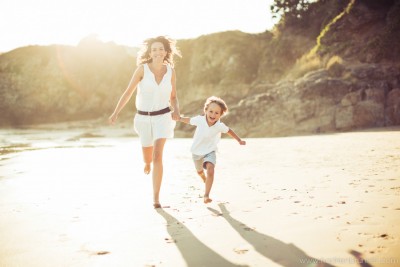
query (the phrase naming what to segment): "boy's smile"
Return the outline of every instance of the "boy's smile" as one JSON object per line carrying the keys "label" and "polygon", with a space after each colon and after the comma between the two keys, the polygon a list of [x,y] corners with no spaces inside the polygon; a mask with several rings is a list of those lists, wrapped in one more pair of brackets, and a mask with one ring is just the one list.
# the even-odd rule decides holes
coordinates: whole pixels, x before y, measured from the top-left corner
{"label": "boy's smile", "polygon": [[222,114],[222,110],[220,106],[219,105],[215,103],[211,103],[206,110],[206,114],[205,114],[208,125],[211,126],[215,124],[220,118]]}

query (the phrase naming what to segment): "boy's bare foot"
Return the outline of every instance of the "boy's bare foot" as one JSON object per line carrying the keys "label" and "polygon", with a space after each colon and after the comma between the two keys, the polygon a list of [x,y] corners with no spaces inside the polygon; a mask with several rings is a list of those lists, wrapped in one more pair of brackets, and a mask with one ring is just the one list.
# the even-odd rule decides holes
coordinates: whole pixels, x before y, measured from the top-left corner
{"label": "boy's bare foot", "polygon": [[206,182],[206,177],[204,171],[200,171],[202,172],[198,172],[199,177],[200,176],[204,183]]}
{"label": "boy's bare foot", "polygon": [[204,203],[206,204],[212,202],[212,200],[213,199],[209,198],[209,196],[204,196]]}
{"label": "boy's bare foot", "polygon": [[151,165],[149,164],[145,164],[144,171],[145,174],[149,174],[151,170]]}

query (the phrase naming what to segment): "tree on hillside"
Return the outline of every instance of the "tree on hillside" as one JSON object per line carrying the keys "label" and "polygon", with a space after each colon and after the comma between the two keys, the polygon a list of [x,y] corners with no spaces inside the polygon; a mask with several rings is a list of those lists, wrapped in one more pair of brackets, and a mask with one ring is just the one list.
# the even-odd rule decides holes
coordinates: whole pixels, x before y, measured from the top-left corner
{"label": "tree on hillside", "polygon": [[300,19],[305,12],[308,8],[310,4],[311,0],[274,0],[273,4],[270,7],[271,12],[273,18],[282,17],[283,17],[287,20],[295,20]]}
{"label": "tree on hillside", "polygon": [[336,1],[328,0],[274,0],[270,7],[273,19],[282,18],[278,24],[279,28],[293,27],[299,29],[305,29],[312,35],[319,33],[328,22],[339,14],[343,9],[348,4],[349,0],[334,0]]}

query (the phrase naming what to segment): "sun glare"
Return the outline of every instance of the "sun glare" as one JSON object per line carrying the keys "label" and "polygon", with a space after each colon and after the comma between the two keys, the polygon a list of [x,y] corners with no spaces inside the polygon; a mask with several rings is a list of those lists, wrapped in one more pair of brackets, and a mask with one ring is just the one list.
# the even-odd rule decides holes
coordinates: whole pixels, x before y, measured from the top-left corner
{"label": "sun glare", "polygon": [[242,1],[238,0],[213,1],[209,0],[198,1],[172,0],[167,2],[159,0],[145,1],[133,1],[113,0],[93,1],[61,0],[57,1],[45,0],[32,1],[24,0],[5,0],[0,11],[0,29],[4,37],[0,45],[0,51],[7,51],[22,46],[37,44],[41,45],[58,44],[77,45],[82,38],[95,33],[102,41],[112,41],[118,44],[133,46],[140,44],[144,38],[157,35],[168,35],[173,38],[178,39],[196,38],[201,35],[229,30],[240,30],[245,32],[254,33],[262,32],[273,27],[273,23],[269,14],[269,6],[272,0],[261,1],[257,0]]}

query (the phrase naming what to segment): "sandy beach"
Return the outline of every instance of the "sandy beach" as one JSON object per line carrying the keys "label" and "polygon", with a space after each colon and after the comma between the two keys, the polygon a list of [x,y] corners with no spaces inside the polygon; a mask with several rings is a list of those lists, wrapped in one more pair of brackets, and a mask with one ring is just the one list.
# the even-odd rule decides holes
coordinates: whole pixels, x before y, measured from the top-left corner
{"label": "sandy beach", "polygon": [[400,266],[400,129],[381,129],[366,131],[294,137],[246,139],[247,145],[242,147],[232,139],[224,138],[220,143],[214,184],[211,196],[213,202],[207,205],[202,202],[203,184],[194,171],[189,150],[192,139],[177,138],[167,141],[164,160],[164,177],[161,195],[162,209],[153,209],[151,176],[144,174],[139,141],[126,128],[117,130],[75,129],[41,129],[1,130],[0,179],[0,267],[124,266],[282,266],[286,267],[309,266],[374,266],[379,267]]}

